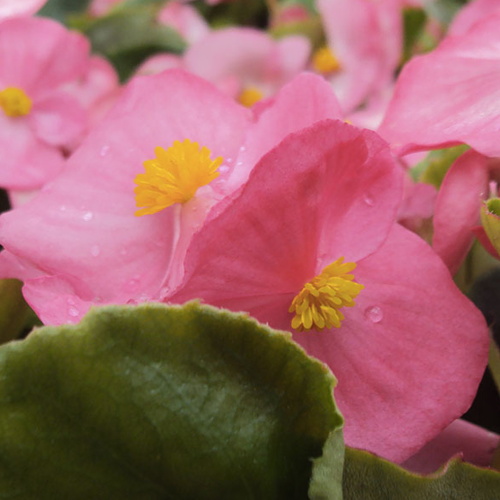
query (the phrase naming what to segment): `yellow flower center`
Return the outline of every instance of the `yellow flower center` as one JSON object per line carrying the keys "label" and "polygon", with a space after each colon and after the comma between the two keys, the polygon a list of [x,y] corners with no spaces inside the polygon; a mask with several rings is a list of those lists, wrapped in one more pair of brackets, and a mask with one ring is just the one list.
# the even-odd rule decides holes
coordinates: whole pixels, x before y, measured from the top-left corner
{"label": "yellow flower center", "polygon": [[238,102],[243,105],[247,107],[251,107],[252,106],[263,98],[263,95],[261,91],[255,87],[247,87],[242,91],[238,97]]}
{"label": "yellow flower center", "polygon": [[330,329],[334,327],[339,329],[344,316],[339,310],[343,307],[351,307],[355,305],[354,299],[365,286],[353,281],[354,277],[350,272],[356,268],[356,264],[351,262],[343,263],[344,258],[342,257],[324,268],[320,274],[304,285],[303,289],[294,299],[289,309],[290,313],[296,313],[291,323],[292,328],[298,331],[311,330],[321,331],[325,328]]}
{"label": "yellow flower center", "polygon": [[143,207],[134,214],[137,216],[156,213],[176,203],[186,203],[193,197],[199,188],[208,184],[219,176],[218,168],[223,161],[222,157],[218,157],[214,160],[210,159],[211,152],[207,147],[200,147],[198,143],[187,139],[182,142],[174,141],[173,145],[166,150],[160,146],[155,148],[156,159],[144,161],[145,173],[136,175],[135,181],[137,185],[135,189],[137,207]]}
{"label": "yellow flower center", "polygon": [[327,46],[324,46],[314,52],[312,59],[312,65],[314,69],[318,72],[322,74],[328,74],[336,72],[341,69],[341,65],[339,61],[335,55]]}
{"label": "yellow flower center", "polygon": [[8,87],[1,91],[0,92],[0,106],[8,117],[16,117],[28,115],[32,107],[32,101],[22,89],[15,87]]}

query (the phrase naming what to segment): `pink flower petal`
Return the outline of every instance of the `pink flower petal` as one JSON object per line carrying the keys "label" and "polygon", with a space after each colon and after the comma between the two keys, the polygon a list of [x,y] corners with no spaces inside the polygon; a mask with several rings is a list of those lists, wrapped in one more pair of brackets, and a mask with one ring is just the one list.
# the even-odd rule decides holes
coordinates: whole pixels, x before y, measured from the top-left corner
{"label": "pink flower petal", "polygon": [[463,36],[449,37],[435,50],[429,54],[415,58],[406,65],[399,77],[394,97],[378,132],[402,152],[420,149],[435,148],[464,142],[487,156],[500,156],[500,145],[497,132],[500,128],[500,90],[498,83],[500,76],[500,60],[498,47],[500,43],[499,16],[490,16],[485,20],[476,24]]}
{"label": "pink flower petal", "polygon": [[63,146],[69,144],[74,141],[81,139],[86,128],[87,122],[87,117],[86,113],[77,100],[67,93],[60,91],[55,91],[44,98],[36,101],[28,117],[31,126],[37,138],[52,146]]}
{"label": "pink flower petal", "polygon": [[500,436],[494,433],[463,420],[459,419],[450,424],[435,438],[427,444],[417,453],[404,462],[403,466],[408,470],[422,474],[428,474],[434,472],[455,455],[461,454],[465,461],[481,467],[490,467],[494,452],[499,443]]}
{"label": "pink flower petal", "polygon": [[50,146],[36,138],[27,120],[22,117],[13,118],[7,117],[4,113],[0,113],[0,149],[2,156],[0,171],[0,186],[7,189],[28,190],[39,188],[63,169],[64,161],[62,153],[57,148]]}
{"label": "pink flower petal", "polygon": [[473,229],[479,222],[481,201],[488,191],[489,172],[487,158],[473,151],[468,151],[459,158],[452,166],[445,177],[437,197],[435,209],[434,222],[433,248],[443,260],[453,274],[457,271],[473,242]]}
{"label": "pink flower petal", "polygon": [[213,157],[236,155],[249,121],[249,111],[219,92],[205,81],[181,71],[173,70],[156,76],[138,78],[129,84],[113,111],[88,137],[70,159],[64,172],[32,201],[2,216],[0,233],[3,245],[12,253],[43,270],[48,275],[57,275],[84,283],[90,292],[81,300],[124,303],[130,299],[140,300],[157,294],[168,271],[176,238],[178,218],[176,206],[151,216],[135,217],[134,177],[143,170],[142,162],[153,157],[155,146],[169,147],[176,140],[190,139],[209,148]]}
{"label": "pink flower petal", "polygon": [[0,23],[0,87],[13,86],[21,87],[33,101],[56,87],[77,77],[85,72],[89,51],[89,42],[83,35],[66,30],[63,26],[49,19],[24,17],[8,19]]}
{"label": "pink flower petal", "polygon": [[500,5],[498,0],[474,0],[460,9],[456,16],[454,18],[448,29],[448,35],[463,35],[473,27],[477,22],[487,18],[489,16],[497,14],[500,12]]}
{"label": "pink flower petal", "polygon": [[196,8],[178,1],[170,1],[160,12],[158,15],[159,22],[170,26],[175,29],[191,44],[203,38],[210,30],[209,26]]}
{"label": "pink flower petal", "polygon": [[33,14],[39,10],[48,0],[0,0],[0,18],[11,17],[22,15],[28,15]]}
{"label": "pink flower petal", "polygon": [[92,305],[92,301],[81,299],[82,291],[78,293],[68,280],[60,276],[53,276],[51,277],[43,277],[27,280],[23,287],[23,294],[26,300],[40,319],[45,324],[63,324],[70,323],[75,324],[80,321]]}

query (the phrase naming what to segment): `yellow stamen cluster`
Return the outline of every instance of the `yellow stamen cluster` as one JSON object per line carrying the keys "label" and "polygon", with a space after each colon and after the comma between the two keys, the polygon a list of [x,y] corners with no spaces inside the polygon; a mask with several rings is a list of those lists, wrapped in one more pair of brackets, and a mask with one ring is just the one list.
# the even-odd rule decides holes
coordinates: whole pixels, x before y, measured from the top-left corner
{"label": "yellow stamen cluster", "polygon": [[0,92],[0,106],[8,117],[16,117],[28,115],[32,107],[32,101],[22,89],[15,87],[8,87],[1,91]]}
{"label": "yellow stamen cluster", "polygon": [[137,207],[143,207],[134,214],[138,216],[156,213],[176,203],[182,204],[188,202],[195,194],[199,188],[208,184],[219,176],[218,168],[223,161],[222,157],[218,157],[214,160],[210,159],[211,152],[207,147],[200,147],[198,143],[187,139],[182,142],[174,141],[173,145],[166,150],[160,146],[155,148],[156,159],[144,161],[145,173],[136,175],[135,181],[137,185],[135,189]]}
{"label": "yellow stamen cluster", "polygon": [[238,102],[243,105],[247,107],[251,107],[252,106],[263,98],[263,95],[261,91],[255,87],[247,87],[242,91],[238,97]]}
{"label": "yellow stamen cluster", "polygon": [[338,71],[342,68],[340,62],[332,51],[327,46],[323,46],[323,47],[315,51],[312,58],[312,65],[315,70],[320,73],[325,75],[333,73]]}
{"label": "yellow stamen cluster", "polygon": [[296,313],[291,323],[292,328],[298,331],[302,331],[314,329],[321,332],[324,328],[340,328],[344,316],[339,310],[343,307],[351,307],[355,305],[354,299],[365,286],[353,281],[354,277],[350,272],[356,268],[356,264],[351,262],[343,263],[344,258],[342,257],[324,268],[320,274],[304,285],[303,289],[294,299],[289,309],[290,313]]}

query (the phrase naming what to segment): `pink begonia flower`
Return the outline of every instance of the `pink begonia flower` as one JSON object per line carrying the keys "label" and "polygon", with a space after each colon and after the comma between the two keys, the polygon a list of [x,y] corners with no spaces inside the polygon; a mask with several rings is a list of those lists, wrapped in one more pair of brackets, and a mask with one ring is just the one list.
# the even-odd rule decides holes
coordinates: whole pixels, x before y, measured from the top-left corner
{"label": "pink begonia flower", "polygon": [[483,20],[492,15],[500,13],[500,3],[496,0],[474,0],[462,8],[453,19],[448,29],[448,34],[453,35],[463,35],[480,20]]}
{"label": "pink begonia flower", "polygon": [[[184,253],[193,232],[201,228],[209,209],[216,202],[229,197],[244,183],[255,163],[289,133],[339,113],[339,106],[328,84],[313,74],[302,74],[283,88],[255,122],[250,111],[216,89],[208,82],[179,70],[172,70],[156,76],[138,78],[130,82],[116,106],[88,137],[69,160],[65,172],[43,189],[33,200],[0,218],[0,240],[5,249],[0,255],[0,277],[17,277],[25,281],[24,292],[26,298],[44,323],[55,324],[78,321],[92,304],[137,302],[159,298],[182,277]],[[200,188],[192,200],[182,205],[178,204],[151,215],[135,217],[134,177],[144,171],[143,162],[154,157],[155,146],[170,147],[175,140],[182,141],[187,138],[209,148],[213,158],[222,156],[224,160],[219,169],[221,175],[208,185]],[[296,102],[301,102],[301,114],[296,113]]]}
{"label": "pink begonia flower", "polygon": [[497,138],[500,125],[500,89],[496,83],[500,78],[500,32],[498,28],[500,16],[494,16],[477,23],[463,36],[449,36],[432,53],[414,58],[404,67],[398,79],[394,96],[379,131],[400,153],[421,149],[444,147],[464,142],[487,156],[500,156],[500,143]]}
{"label": "pink begonia flower", "polygon": [[310,45],[306,38],[301,36],[291,36],[276,40],[260,30],[250,28],[234,27],[211,32],[189,48],[183,56],[185,69],[212,82],[219,88],[244,104],[250,106],[262,98],[271,96],[281,87],[305,68],[310,54]]}
{"label": "pink begonia flower", "polygon": [[[395,71],[399,63],[402,50],[402,20],[400,7],[395,0],[376,2],[361,0],[318,0],[317,7],[321,15],[326,32],[328,52],[316,52],[313,61],[313,66],[328,77],[342,106],[345,113],[349,113],[372,97],[377,95],[393,81]],[[329,65],[328,60],[338,63]],[[328,55],[334,58],[329,59]]]}
{"label": "pink begonia flower", "polygon": [[147,58],[137,69],[135,74],[145,76],[158,74],[166,70],[178,68],[179,69],[183,67],[182,57],[173,54],[159,53]]}
{"label": "pink begonia flower", "polygon": [[[327,363],[339,381],[334,395],[346,420],[345,435],[347,445],[367,449],[395,461],[405,460],[468,409],[486,365],[489,340],[486,324],[481,314],[456,287],[441,260],[425,242],[394,222],[401,194],[401,168],[392,161],[387,145],[373,132],[360,130],[339,121],[325,120],[287,137],[258,163],[240,193],[219,216],[208,221],[202,230],[194,235],[186,256],[184,279],[168,299],[175,304],[198,298],[214,305],[248,313],[275,328],[292,331],[294,339],[310,354]],[[309,290],[309,304],[314,303],[314,290],[318,295],[316,307],[324,307],[329,315],[334,309],[323,286],[332,292],[334,288],[355,299],[355,305],[342,310],[345,318],[338,329],[298,332],[301,324],[306,330],[314,319],[319,330],[322,322],[304,300]],[[352,273],[362,289],[329,265],[341,257],[358,265]],[[297,316],[289,312],[292,304],[298,307]]]}
{"label": "pink begonia flower", "polygon": [[490,467],[495,450],[499,444],[500,436],[496,434],[466,421],[459,419],[452,423],[435,438],[427,444],[416,454],[403,463],[403,467],[413,472],[424,474],[429,474],[436,471],[454,456],[459,455],[467,462],[480,467]]}
{"label": "pink begonia flower", "polygon": [[88,115],[88,128],[91,129],[101,120],[109,108],[101,105],[120,91],[118,76],[113,66],[107,60],[100,56],[94,55],[89,59],[88,66],[86,73],[81,77],[65,86],[64,90],[74,96],[87,111]]}
{"label": "pink begonia flower", "polygon": [[0,160],[0,186],[10,189],[25,190],[39,187],[61,170],[64,162],[62,148],[72,143],[82,135],[86,126],[86,113],[78,101],[63,89],[65,85],[84,74],[88,63],[89,43],[82,35],[69,32],[61,25],[49,19],[22,17],[4,20],[0,25],[0,131],[0,148],[2,152]]}
{"label": "pink begonia flower", "polygon": [[158,20],[159,22],[172,27],[190,44],[194,43],[209,33],[210,29],[208,24],[201,15],[196,8],[179,1],[171,1],[158,13]]}
{"label": "pink begonia flower", "polygon": [[109,10],[117,4],[122,2],[125,0],[93,0],[90,5],[89,10],[90,14],[97,17],[102,16],[109,12]]}
{"label": "pink begonia flower", "polygon": [[481,202],[488,195],[489,165],[488,158],[472,150],[465,153],[456,160],[447,173],[440,188],[436,202],[434,220],[433,248],[454,275],[466,256],[474,240],[474,228],[480,224],[480,212]]}
{"label": "pink begonia flower", "polygon": [[0,19],[17,16],[34,14],[36,12],[48,1],[46,0],[0,0]]}

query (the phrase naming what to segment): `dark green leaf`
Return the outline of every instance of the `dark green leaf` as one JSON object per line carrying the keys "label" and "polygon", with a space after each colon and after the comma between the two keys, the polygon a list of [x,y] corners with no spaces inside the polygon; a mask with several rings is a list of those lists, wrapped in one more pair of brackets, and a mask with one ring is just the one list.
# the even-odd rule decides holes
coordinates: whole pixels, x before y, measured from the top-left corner
{"label": "dark green leaf", "polygon": [[0,498],[25,500],[64,499],[81,500],[252,499],[306,499],[311,470],[311,459],[320,456],[329,433],[343,424],[332,397],[334,378],[324,365],[306,356],[303,350],[290,340],[290,335],[273,331],[243,316],[192,303],[181,308],[152,305],[133,307],[110,307],[91,311],[78,326],[47,327],[36,330],[26,340],[0,346]]}
{"label": "dark green leaf", "polygon": [[67,22],[69,16],[81,13],[86,10],[91,0],[49,0],[39,12],[39,15],[56,19],[62,22]]}
{"label": "dark green leaf", "polygon": [[424,10],[416,8],[407,8],[403,10],[404,33],[403,62],[412,58],[414,46],[419,39],[423,32],[427,18]]}
{"label": "dark green leaf", "polygon": [[137,66],[149,56],[159,52],[181,53],[185,47],[185,42],[175,30],[167,26],[161,25],[156,21],[155,10],[146,8],[135,8],[137,9],[118,10],[89,24],[85,30],[86,35],[90,38],[94,51],[102,54],[109,58],[115,65],[122,80],[130,76]]}

